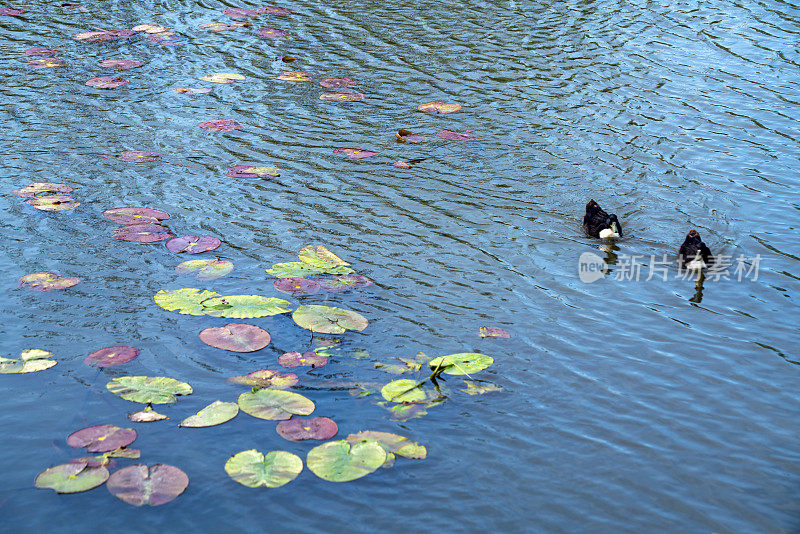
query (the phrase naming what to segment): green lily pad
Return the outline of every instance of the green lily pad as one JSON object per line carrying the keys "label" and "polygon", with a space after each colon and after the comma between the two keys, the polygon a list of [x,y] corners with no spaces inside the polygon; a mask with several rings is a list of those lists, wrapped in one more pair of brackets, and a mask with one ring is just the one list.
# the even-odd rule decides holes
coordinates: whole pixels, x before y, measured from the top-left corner
{"label": "green lily pad", "polygon": [[332,482],[344,482],[354,480],[373,472],[380,467],[386,460],[387,455],[382,445],[375,441],[363,441],[352,445],[345,440],[338,440],[325,443],[310,450],[307,456],[306,463],[309,469],[319,477]]}
{"label": "green lily pad", "polygon": [[168,311],[178,311],[182,314],[186,314],[198,316],[204,314],[205,310],[201,303],[208,299],[220,296],[215,292],[193,288],[182,288],[175,290],[161,290],[154,296],[154,300],[159,306]]}
{"label": "green lily pad", "polygon": [[220,260],[218,257],[213,259],[208,259],[190,260],[180,263],[174,270],[180,274],[189,274],[197,272],[196,279],[203,281],[210,281],[224,276],[233,270],[234,264],[227,260]]}
{"label": "green lily pad", "polygon": [[381,393],[384,399],[388,401],[400,403],[412,402],[421,402],[427,400],[427,395],[421,386],[423,384],[416,380],[410,379],[398,379],[387,384],[381,389]]}
{"label": "green lily pad", "polygon": [[109,471],[103,466],[90,467],[86,461],[78,461],[54,466],[43,471],[35,478],[35,487],[42,489],[52,489],[59,493],[75,493],[90,490],[104,483],[109,477]]}
{"label": "green lily pad", "polygon": [[22,352],[19,359],[10,359],[0,357],[0,374],[18,374],[35,372],[44,370],[52,367],[56,365],[57,361],[48,359],[54,354],[40,349],[29,349]]}
{"label": "green lily pad", "polygon": [[289,312],[289,302],[282,299],[257,295],[231,295],[208,299],[203,302],[203,313],[214,317],[237,318],[256,318],[280,314]]}
{"label": "green lily pad", "polygon": [[341,265],[328,264],[328,268],[322,268],[300,261],[274,264],[270,269],[266,269],[267,274],[279,278],[303,278],[307,276],[326,274],[349,274],[354,272],[351,268]]}
{"label": "green lily pad", "polygon": [[251,449],[234,455],[225,463],[225,470],[234,481],[251,488],[260,487],[276,488],[284,485],[295,479],[303,469],[303,461],[294,454],[284,451],[271,451],[265,455],[255,449]]}
{"label": "green lily pad", "polygon": [[440,368],[444,374],[459,375],[468,375],[488,368],[493,362],[493,358],[484,354],[476,353],[459,353],[435,358],[428,363],[431,369]]}
{"label": "green lily pad", "polygon": [[185,419],[178,425],[181,427],[188,427],[195,428],[215,426],[227,422],[236,416],[239,411],[239,407],[237,403],[229,402],[223,402],[218,400],[204,408],[196,414]]}
{"label": "green lily pad", "polygon": [[309,415],[315,410],[314,402],[300,394],[283,390],[267,389],[260,389],[255,391],[241,394],[238,398],[239,407],[246,413],[258,418],[269,420],[287,420],[293,415]]}
{"label": "green lily pad", "polygon": [[353,444],[366,440],[373,440],[378,442],[383,446],[387,453],[395,454],[406,458],[417,459],[424,459],[427,455],[427,451],[425,447],[415,442],[410,441],[410,439],[400,435],[386,432],[374,431],[362,431],[355,434],[351,434],[347,436],[346,441]]}
{"label": "green lily pad", "polygon": [[295,311],[292,316],[296,324],[313,332],[332,334],[340,334],[348,330],[362,331],[368,324],[368,320],[356,312],[336,307],[332,307],[319,305],[301,305]]}
{"label": "green lily pad", "polygon": [[310,244],[299,251],[299,258],[302,262],[315,267],[326,270],[338,266],[349,266],[350,264],[331,252],[323,245],[314,246]]}
{"label": "green lily pad", "polygon": [[178,395],[187,395],[193,392],[192,387],[188,384],[172,378],[164,377],[132,376],[123,376],[111,380],[106,386],[109,391],[129,401],[147,404],[162,404],[175,402]]}

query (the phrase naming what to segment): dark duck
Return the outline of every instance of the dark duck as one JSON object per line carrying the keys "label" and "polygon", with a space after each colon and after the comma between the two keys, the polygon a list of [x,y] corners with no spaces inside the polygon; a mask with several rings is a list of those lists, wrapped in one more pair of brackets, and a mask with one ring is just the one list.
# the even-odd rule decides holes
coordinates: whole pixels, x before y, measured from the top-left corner
{"label": "dark duck", "polygon": [[601,208],[597,202],[590,200],[586,207],[586,213],[583,220],[583,228],[587,236],[605,239],[612,239],[621,237],[623,233],[616,214],[609,214]]}
{"label": "dark duck", "polygon": [[679,266],[683,269],[692,270],[700,270],[707,267],[713,263],[713,256],[710,250],[702,240],[698,232],[693,228],[687,235],[679,250],[678,255]]}

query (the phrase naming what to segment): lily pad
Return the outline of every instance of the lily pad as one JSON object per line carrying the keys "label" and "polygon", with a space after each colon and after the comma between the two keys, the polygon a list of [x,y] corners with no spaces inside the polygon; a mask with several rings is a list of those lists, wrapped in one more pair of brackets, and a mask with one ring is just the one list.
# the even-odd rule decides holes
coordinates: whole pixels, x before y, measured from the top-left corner
{"label": "lily pad", "polygon": [[232,323],[221,327],[212,327],[202,330],[199,335],[201,341],[213,347],[229,351],[245,353],[260,350],[266,347],[270,341],[270,336],[267,331],[257,326],[246,324]]}
{"label": "lily pad", "polygon": [[336,307],[332,307],[319,305],[301,305],[292,315],[293,320],[300,326],[313,332],[332,334],[339,334],[343,333],[347,330],[363,331],[368,324],[367,319],[356,312]]}
{"label": "lily pad", "polygon": [[486,369],[493,363],[493,359],[489,356],[478,353],[458,353],[432,359],[429,363],[430,369],[440,368],[444,374],[459,375],[466,375]]}
{"label": "lily pad", "polygon": [[241,74],[233,73],[210,73],[198,79],[213,83],[231,83],[234,81],[241,81],[247,78]]}
{"label": "lily pad", "polygon": [[150,243],[168,239],[173,237],[168,228],[157,224],[135,224],[122,226],[116,229],[111,236],[112,238],[124,241],[142,243]]}
{"label": "lily pad", "polygon": [[272,297],[266,297],[258,295],[228,295],[209,299],[203,302],[203,313],[214,317],[237,318],[255,318],[275,315],[289,312],[289,301]]}
{"label": "lily pad", "polygon": [[29,61],[28,65],[38,68],[46,68],[63,67],[67,65],[64,60],[53,58],[37,58]]}
{"label": "lily pad", "polygon": [[272,276],[279,278],[302,278],[308,276],[323,274],[348,274],[354,272],[351,268],[344,266],[332,266],[329,268],[322,268],[300,261],[295,262],[277,263],[265,271]]}
{"label": "lily pad", "polygon": [[232,18],[257,18],[265,14],[265,10],[263,8],[259,9],[235,8],[228,8],[223,10],[223,14],[224,14]]}
{"label": "lily pad", "polygon": [[210,132],[222,132],[238,130],[242,128],[241,124],[234,120],[227,119],[225,120],[212,120],[203,122],[199,124],[199,127]]}
{"label": "lily pad", "polygon": [[109,209],[103,212],[103,216],[107,219],[118,224],[124,225],[147,224],[158,224],[161,220],[165,220],[170,218],[169,214],[163,211],[151,208],[143,207],[122,207]]}
{"label": "lily pad", "polygon": [[350,88],[356,86],[356,82],[350,78],[336,77],[326,78],[319,82],[321,86],[328,88]]}
{"label": "lily pad", "polygon": [[73,35],[75,40],[87,42],[95,42],[108,41],[128,38],[136,34],[133,30],[125,29],[116,29],[114,30],[82,32]]}
{"label": "lily pad", "polygon": [[33,182],[22,188],[11,191],[17,196],[24,198],[34,198],[42,194],[48,195],[50,194],[69,193],[73,191],[73,188],[65,184],[44,182]]}
{"label": "lily pad", "polygon": [[139,506],[147,504],[153,506],[164,504],[171,501],[181,494],[188,487],[189,481],[188,476],[179,468],[163,464],[156,464],[149,467],[139,464],[121,469],[115,472],[108,478],[107,487],[111,494],[129,504]]}
{"label": "lily pad", "polygon": [[294,296],[307,295],[315,293],[320,289],[320,284],[316,281],[304,278],[292,277],[280,278],[274,282],[274,288],[277,290]]}
{"label": "lily pad", "polygon": [[217,32],[230,30],[242,27],[247,25],[249,23],[243,22],[214,22],[210,23],[201,24],[199,27],[204,30]]}
{"label": "lily pad", "polygon": [[277,39],[290,40],[294,38],[290,33],[284,30],[273,28],[261,28],[257,30],[258,36]]}
{"label": "lily pad", "polygon": [[146,404],[161,404],[172,403],[176,401],[176,396],[192,394],[193,390],[190,385],[172,378],[164,377],[132,376],[123,376],[111,380],[106,386],[108,390],[126,400]]}
{"label": "lily pad", "polygon": [[24,51],[24,54],[28,56],[56,56],[62,53],[58,50],[51,49],[44,47],[33,47]]}
{"label": "lily pad", "polygon": [[222,424],[232,419],[238,414],[239,410],[238,404],[231,402],[223,402],[218,400],[204,408],[196,414],[185,419],[178,426],[195,428],[215,426]]}
{"label": "lily pad", "polygon": [[276,430],[279,435],[287,440],[297,442],[311,439],[322,440],[327,440],[335,436],[338,432],[338,426],[332,419],[325,417],[319,417],[304,419],[293,416],[290,420],[282,421],[277,424]]}
{"label": "lily pad", "polygon": [[333,253],[323,245],[314,246],[310,245],[300,250],[298,256],[301,261],[319,268],[329,269],[335,266],[349,266],[350,264]]}
{"label": "lily pad", "polygon": [[219,296],[219,294],[215,292],[193,288],[183,288],[176,290],[161,290],[154,296],[154,300],[159,306],[168,311],[178,311],[182,314],[195,315],[197,316],[205,314],[205,309],[201,303],[208,299]]}
{"label": "lily pad", "polygon": [[124,151],[117,156],[117,159],[121,161],[138,163],[143,162],[152,162],[160,159],[161,154],[148,151]]}
{"label": "lily pad", "polygon": [[345,147],[343,148],[338,148],[333,151],[334,153],[346,155],[349,159],[361,159],[377,155],[378,152],[368,150],[357,147]]}
{"label": "lily pad", "polygon": [[306,461],[308,468],[319,477],[332,482],[345,482],[360,478],[377,470],[386,460],[386,452],[380,444],[374,441],[365,441],[352,445],[345,440],[337,440],[320,445],[309,451]]}
{"label": "lily pad", "polygon": [[449,140],[463,141],[482,140],[482,138],[470,135],[474,130],[470,129],[466,129],[463,133],[459,132],[455,132],[448,130],[442,130],[436,133],[438,137]]}
{"label": "lily pad", "polygon": [[139,353],[139,349],[128,346],[113,346],[97,350],[86,356],[83,361],[86,365],[101,367],[109,367],[121,365],[137,357]]}
{"label": "lily pad", "polygon": [[38,272],[26,275],[18,279],[18,286],[23,286],[36,291],[45,291],[66,289],[79,283],[82,279],[78,277],[63,277],[59,274],[54,272]]}
{"label": "lily pad", "polygon": [[391,164],[394,167],[404,169],[408,169],[412,168],[412,165],[406,162],[401,160],[397,160],[397,161]]}
{"label": "lily pad", "polygon": [[427,400],[427,393],[423,390],[419,381],[411,379],[398,379],[386,384],[381,390],[381,394],[385,400],[398,403],[411,402],[419,402]]}
{"label": "lily pad", "polygon": [[497,327],[489,327],[481,326],[479,329],[479,333],[480,337],[484,338],[489,337],[510,338],[510,334],[505,330],[501,328]]}
{"label": "lily pad", "polygon": [[140,24],[133,27],[132,30],[136,32],[144,32],[150,34],[156,34],[166,32],[170,28],[162,26],[149,24]]}
{"label": "lily pad", "polygon": [[212,236],[200,236],[192,235],[188,236],[175,237],[166,242],[165,247],[171,252],[178,253],[187,252],[193,254],[214,250],[220,246],[221,240]]}
{"label": "lily pad", "polygon": [[23,14],[27,12],[27,11],[23,9],[19,9],[5,6],[0,6],[0,16],[15,16]]}
{"label": "lily pad", "polygon": [[171,91],[181,94],[187,94],[191,95],[206,94],[211,92],[212,88],[208,87],[193,88],[183,87],[175,87]]}
{"label": "lily pad", "polygon": [[94,78],[90,79],[85,82],[85,85],[102,89],[111,89],[116,88],[129,83],[129,80],[123,78],[108,76],[101,76]]}
{"label": "lily pad", "polygon": [[41,211],[62,211],[78,207],[81,203],[74,201],[73,198],[67,195],[47,195],[45,196],[40,196],[27,200],[26,203]]}
{"label": "lily pad", "polygon": [[295,385],[298,383],[298,376],[293,373],[282,373],[272,370],[258,370],[242,376],[235,376],[227,379],[228,382],[262,388],[281,389],[286,389]]}
{"label": "lily pad", "polygon": [[313,368],[324,366],[328,363],[328,357],[316,353],[312,351],[301,352],[291,352],[285,353],[278,358],[278,363],[285,367],[290,367],[309,366]]}
{"label": "lily pad", "polygon": [[21,374],[45,370],[56,365],[57,361],[49,359],[53,354],[50,352],[39,349],[29,349],[22,352],[19,359],[10,359],[0,357],[0,374]]}
{"label": "lily pad", "polygon": [[134,429],[128,428],[121,428],[111,424],[89,426],[70,434],[67,439],[67,443],[70,447],[77,448],[86,448],[88,452],[109,452],[129,445],[137,438],[137,433]]}
{"label": "lily pad", "polygon": [[234,264],[227,260],[220,260],[218,257],[213,259],[209,259],[189,260],[181,263],[174,269],[180,274],[186,274],[197,273],[196,278],[202,281],[210,281],[224,276],[233,270]]}
{"label": "lily pad", "polygon": [[238,398],[238,403],[242,411],[258,418],[269,420],[287,420],[293,415],[309,415],[314,411],[315,405],[311,400],[297,393],[282,390],[270,389],[258,389],[258,390],[241,394]]}
{"label": "lily pad", "polygon": [[502,391],[502,387],[489,383],[484,383],[472,381],[465,380],[467,388],[461,390],[471,395],[482,394],[493,392],[497,392]]}
{"label": "lily pad", "polygon": [[365,95],[361,93],[353,92],[327,92],[320,95],[320,99],[325,101],[338,102],[351,102],[364,101]]}
{"label": "lily pad", "polygon": [[424,459],[427,455],[427,451],[425,447],[403,436],[396,434],[386,432],[374,431],[362,431],[355,434],[348,435],[346,439],[349,443],[354,444],[366,440],[373,440],[379,442],[387,452],[411,459]]}
{"label": "lily pad", "polygon": [[280,169],[275,167],[263,166],[241,165],[237,165],[228,169],[226,176],[238,178],[259,178],[266,179],[272,177],[276,177],[280,176]]}
{"label": "lily pad", "polygon": [[282,486],[295,479],[302,472],[303,464],[301,458],[291,453],[284,451],[271,451],[265,456],[254,448],[234,455],[225,463],[225,470],[232,479],[237,482],[251,488],[260,487],[276,488]]}
{"label": "lily pad", "polygon": [[401,128],[396,134],[396,140],[401,143],[405,142],[412,143],[418,143],[426,140],[426,137]]}
{"label": "lily pad", "polygon": [[120,58],[111,58],[100,61],[100,66],[108,68],[112,68],[120,70],[130,69],[140,67],[144,65],[144,62],[137,60],[128,59]]}
{"label": "lily pad", "polygon": [[146,406],[143,410],[135,412],[128,414],[128,419],[134,422],[152,422],[169,419],[169,417],[163,414],[161,414],[153,410],[150,406]]}
{"label": "lily pad", "polygon": [[434,113],[451,113],[457,111],[461,109],[461,105],[456,103],[445,103],[438,101],[419,104],[418,108],[420,111]]}
{"label": "lily pad", "polygon": [[347,274],[333,277],[318,279],[319,286],[324,289],[335,292],[346,292],[353,288],[360,288],[367,287],[373,284],[372,280],[364,276],[353,274]]}
{"label": "lily pad", "polygon": [[278,80],[289,81],[312,81],[313,73],[301,71],[286,71],[277,77]]}
{"label": "lily pad", "polygon": [[103,466],[90,467],[86,461],[78,461],[54,466],[43,471],[35,478],[35,487],[42,489],[52,489],[59,493],[74,493],[86,491],[101,485],[109,478],[109,471]]}

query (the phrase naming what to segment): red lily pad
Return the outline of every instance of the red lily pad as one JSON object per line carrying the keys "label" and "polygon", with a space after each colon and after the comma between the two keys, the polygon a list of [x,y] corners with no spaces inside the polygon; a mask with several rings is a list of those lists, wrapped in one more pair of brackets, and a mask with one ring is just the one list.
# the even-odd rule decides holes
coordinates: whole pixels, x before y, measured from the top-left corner
{"label": "red lily pad", "polygon": [[365,97],[365,95],[360,93],[354,92],[327,92],[320,95],[320,99],[325,101],[340,102],[353,102],[362,101]]}
{"label": "red lily pad", "polygon": [[72,192],[73,188],[65,184],[44,182],[33,182],[22,188],[11,191],[16,195],[23,198],[34,198],[43,193],[47,194],[56,193],[68,193]]}
{"label": "red lily pad", "polygon": [[396,138],[397,142],[401,142],[418,143],[426,140],[426,137],[401,128],[397,131]]}
{"label": "red lily pad", "polygon": [[274,283],[274,288],[279,291],[290,294],[294,296],[305,295],[316,293],[320,289],[320,285],[317,281],[304,278],[295,277],[279,278]]}
{"label": "red lily pad", "polygon": [[228,379],[227,382],[255,387],[277,389],[285,389],[292,387],[298,383],[298,376],[293,373],[281,373],[277,371],[264,369],[252,372],[242,376],[235,376]]}
{"label": "red lily pad", "polygon": [[110,89],[117,88],[130,82],[127,79],[109,76],[101,76],[87,80],[85,84],[88,86],[95,87],[103,89]]}
{"label": "red lily pad", "polygon": [[132,37],[137,32],[127,29],[119,29],[115,30],[82,32],[74,35],[75,40],[87,42],[91,42],[108,41]]}
{"label": "red lily pad", "polygon": [[77,448],[81,448],[86,447],[88,452],[104,452],[113,451],[131,444],[137,438],[137,433],[134,429],[128,428],[122,428],[109,424],[91,426],[77,431],[69,435],[67,439],[67,443],[70,447]]}
{"label": "red lily pad", "polygon": [[113,346],[97,350],[86,356],[83,362],[88,365],[99,367],[111,367],[123,364],[137,357],[139,353],[138,349],[128,346]]}
{"label": "red lily pad", "polygon": [[199,124],[199,127],[204,129],[210,132],[216,132],[231,131],[243,128],[241,124],[234,120],[212,120],[210,121],[206,121]]}
{"label": "red lily pad", "polygon": [[330,78],[325,78],[319,82],[321,86],[328,88],[348,88],[356,86],[356,82],[350,78],[340,77],[334,77]]}
{"label": "red lily pad", "polygon": [[497,327],[489,327],[481,326],[479,329],[479,333],[480,337],[484,338],[489,337],[510,338],[510,334],[505,330],[501,328]]}
{"label": "red lily pad", "polygon": [[37,196],[34,198],[26,200],[26,203],[31,205],[35,208],[42,211],[61,211],[75,208],[81,204],[73,200],[73,198],[67,195],[47,195],[45,196]]}
{"label": "red lily pad", "polygon": [[22,277],[18,279],[18,287],[24,286],[32,290],[39,291],[45,291],[65,289],[74,286],[80,282],[82,278],[76,277],[63,277],[59,274],[54,272],[37,272]]}
{"label": "red lily pad", "polygon": [[133,225],[120,226],[111,236],[115,239],[131,242],[146,243],[150,243],[172,238],[173,234],[169,233],[169,229],[163,226],[156,224],[137,224]]}
{"label": "red lily pad", "polygon": [[137,60],[128,59],[120,58],[111,58],[99,62],[100,66],[108,68],[112,68],[121,70],[128,69],[136,68],[144,65],[144,62]]}
{"label": "red lily pad", "polygon": [[189,481],[188,477],[183,471],[176,467],[159,463],[149,467],[139,464],[121,469],[113,473],[108,479],[106,486],[111,494],[127,503],[136,506],[147,505],[156,506],[170,502],[182,493],[188,487]]}
{"label": "red lily pad", "polygon": [[213,327],[207,328],[200,332],[199,336],[202,342],[213,347],[234,352],[253,352],[265,348],[269,343],[271,338],[268,332],[261,328],[256,326],[247,324],[232,323],[221,327]]}
{"label": "red lily pad", "polygon": [[61,54],[61,52],[57,50],[44,47],[33,47],[24,51],[24,54],[30,56],[56,56]]}
{"label": "red lily pad", "polygon": [[263,8],[259,9],[235,8],[228,8],[223,10],[223,14],[224,14],[232,18],[257,18],[265,14],[265,10]]}
{"label": "red lily pad", "polygon": [[436,133],[438,137],[449,140],[465,141],[478,140],[482,140],[482,138],[469,135],[475,130],[470,129],[466,129],[464,133],[449,131],[451,130],[442,130]]}
{"label": "red lily pad", "polygon": [[338,432],[338,426],[332,419],[325,417],[317,417],[305,419],[293,417],[291,419],[279,422],[276,428],[277,433],[282,437],[290,441],[297,442],[310,439],[323,440],[327,440],[335,436]]}
{"label": "red lily pad", "polygon": [[206,94],[211,92],[212,88],[208,87],[193,88],[183,87],[175,87],[171,91],[181,94],[197,95],[198,94]]}
{"label": "red lily pad", "polygon": [[368,150],[357,147],[346,147],[342,148],[338,148],[333,151],[335,153],[347,155],[348,159],[361,159],[373,156],[378,154],[378,152]]}
{"label": "red lily pad", "polygon": [[456,103],[445,103],[438,101],[419,104],[418,108],[420,111],[432,113],[451,113],[457,111],[461,109],[461,105]]}
{"label": "red lily pad", "polygon": [[319,355],[312,351],[307,351],[302,353],[294,351],[283,354],[278,359],[279,364],[285,367],[290,367],[309,366],[313,368],[324,366],[328,363],[328,357]]}
{"label": "red lily pad", "polygon": [[274,167],[247,165],[236,165],[228,169],[226,176],[237,178],[263,178],[280,176],[280,170]]}
{"label": "red lily pad", "polygon": [[372,280],[365,276],[353,274],[349,274],[345,275],[341,275],[325,278],[318,280],[319,286],[324,289],[336,292],[346,292],[353,288],[367,287],[373,284]]}
{"label": "red lily pad", "polygon": [[123,225],[150,224],[158,224],[160,220],[165,220],[170,218],[169,214],[163,211],[151,208],[143,207],[122,207],[105,210],[102,216],[111,221]]}
{"label": "red lily pad", "polygon": [[14,16],[23,14],[28,11],[22,9],[18,9],[10,7],[4,6],[0,6],[0,16]]}
{"label": "red lily pad", "polygon": [[120,161],[131,162],[152,162],[160,159],[161,154],[147,151],[124,151],[116,156]]}
{"label": "red lily pad", "polygon": [[284,30],[273,28],[261,28],[257,30],[258,36],[278,39],[291,39],[293,38],[290,33]]}
{"label": "red lily pad", "polygon": [[201,24],[199,27],[204,30],[217,32],[221,31],[225,31],[235,29],[249,24],[245,22],[214,22],[210,23]]}
{"label": "red lily pad", "polygon": [[67,64],[62,59],[50,58],[39,58],[37,59],[33,59],[29,61],[28,65],[38,68],[45,68],[62,67]]}
{"label": "red lily pad", "polygon": [[262,9],[268,14],[281,16],[285,15],[289,15],[295,13],[290,9],[281,7],[273,6],[266,6]]}
{"label": "red lily pad", "polygon": [[220,246],[221,240],[212,236],[182,236],[174,238],[166,242],[166,248],[171,252],[177,253],[186,252],[193,254],[214,250]]}

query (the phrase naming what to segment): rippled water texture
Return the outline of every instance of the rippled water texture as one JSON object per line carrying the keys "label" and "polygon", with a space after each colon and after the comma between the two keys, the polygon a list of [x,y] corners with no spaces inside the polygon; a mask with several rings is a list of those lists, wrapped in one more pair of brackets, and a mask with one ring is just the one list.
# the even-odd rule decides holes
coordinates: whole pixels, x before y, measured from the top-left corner
{"label": "rippled water texture", "polygon": [[[1,273],[3,357],[34,347],[52,350],[60,364],[37,374],[0,376],[0,532],[230,532],[234,531],[347,532],[796,532],[800,527],[798,312],[800,129],[800,8],[780,0],[489,2],[290,2],[292,17],[265,17],[251,26],[223,33],[204,32],[199,24],[227,19],[220,9],[254,5],[180,1],[120,2],[85,1],[88,13],[64,11],[54,2],[18,1],[23,17],[0,17],[3,138]],[[151,300],[157,290],[197,286],[220,292],[278,295],[264,269],[311,243],[324,243],[377,284],[327,300],[362,313],[372,322],[364,332],[344,335],[344,356],[300,378],[319,415],[335,418],[343,435],[365,429],[396,431],[428,446],[430,455],[343,485],[322,481],[306,471],[284,488],[253,490],[230,481],[222,468],[229,455],[249,448],[290,450],[304,458],[311,446],[280,439],[271,423],[243,415],[219,428],[178,430],[176,423],[216,399],[233,400],[242,389],[223,378],[277,365],[278,354],[311,348],[308,335],[284,316],[249,321],[273,334],[269,348],[242,356],[205,346],[196,334],[231,321],[165,312]],[[192,480],[185,495],[155,510],[137,510],[102,489],[66,497],[32,487],[37,472],[78,455],[63,444],[68,433],[91,424],[130,426],[125,416],[136,406],[105,391],[108,379],[126,374],[166,375],[192,383],[195,393],[164,409],[171,421],[137,426],[144,462],[179,465]],[[479,375],[504,389],[472,397],[451,377],[449,399],[422,418],[395,423],[373,397],[357,398],[327,384],[341,380],[383,384],[396,377],[372,368],[375,363],[421,351],[433,356],[466,351],[490,353],[496,364]],[[177,234],[210,234],[224,239],[217,254],[236,263],[231,275],[206,283],[173,272],[181,257],[158,245],[113,241],[104,208],[141,204],[168,211]],[[700,291],[672,269],[646,282],[623,279],[626,258],[672,255],[693,227],[716,254],[761,258],[758,279],[706,281]],[[129,28],[142,22],[170,26],[187,40],[177,48],[150,44],[140,36],[127,41],[80,43],[71,35],[94,28]],[[58,213],[37,212],[10,192],[35,180],[71,183],[80,208]],[[626,234],[609,253],[581,232],[580,220],[589,197],[620,216]],[[318,82],[281,82],[275,79],[285,69],[354,78],[365,101],[346,104],[322,102]],[[136,361],[100,372],[81,363],[85,354],[110,345],[134,345],[142,351]],[[35,292],[16,287],[17,277],[37,271],[57,271],[84,281],[65,291]],[[578,257],[592,251],[612,263],[608,277],[587,285],[578,279]],[[24,50],[35,45],[59,49],[66,68],[29,68]],[[262,180],[226,178],[227,167],[252,163],[281,168],[280,178]],[[138,164],[103,158],[124,150],[160,151],[163,161]],[[444,116],[420,113],[416,105],[435,100],[462,103],[462,111]],[[131,82],[111,91],[84,86],[84,81],[102,75],[124,76]],[[208,72],[241,72],[247,80],[223,86],[196,80]],[[127,72],[101,68],[98,61],[116,57],[139,59],[146,65]],[[235,119],[243,129],[212,134],[197,126],[201,121]],[[350,145],[381,152],[372,158],[349,160],[332,150]],[[434,133],[469,128],[483,141],[445,141]],[[511,340],[478,338],[479,326],[500,326],[511,332]],[[299,38],[289,42],[256,35],[258,27],[285,29]],[[428,136],[422,144],[396,144],[398,127]],[[175,86],[214,86],[211,94],[192,96],[171,92]],[[387,164],[400,159],[427,158],[407,171]],[[299,58],[290,65],[274,59],[285,53]]]}

